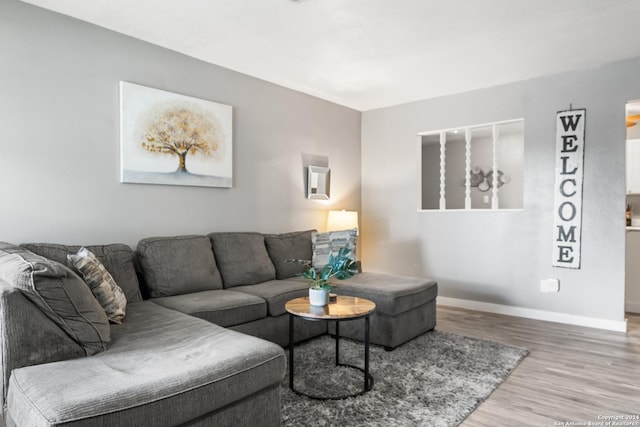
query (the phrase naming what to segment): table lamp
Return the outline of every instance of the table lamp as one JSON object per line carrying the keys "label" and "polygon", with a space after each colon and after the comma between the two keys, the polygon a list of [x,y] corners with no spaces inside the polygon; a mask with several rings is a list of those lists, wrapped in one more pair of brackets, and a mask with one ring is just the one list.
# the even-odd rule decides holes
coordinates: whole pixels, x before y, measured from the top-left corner
{"label": "table lamp", "polygon": [[346,230],[356,228],[358,228],[358,211],[335,210],[331,210],[328,212],[327,227],[327,231],[333,231]]}

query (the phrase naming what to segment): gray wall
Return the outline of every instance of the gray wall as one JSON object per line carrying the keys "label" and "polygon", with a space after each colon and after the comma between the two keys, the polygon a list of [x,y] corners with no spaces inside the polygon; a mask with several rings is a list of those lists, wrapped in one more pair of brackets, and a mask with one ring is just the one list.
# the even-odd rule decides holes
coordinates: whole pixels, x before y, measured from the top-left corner
{"label": "gray wall", "polygon": [[[364,264],[366,269],[435,277],[439,282],[442,296],[542,310],[616,321],[624,319],[625,203],[624,147],[625,143],[625,102],[640,98],[640,58],[594,68],[445,97],[364,112],[362,121],[362,199],[363,219],[361,239]],[[520,212],[417,212],[418,201],[417,133],[427,131],[516,118],[525,118],[524,210]],[[578,270],[551,268],[551,262],[555,164],[555,119],[557,111],[568,109],[570,105],[587,110],[582,245],[582,268]],[[539,293],[539,279],[560,278],[560,293]]]}
{"label": "gray wall", "polygon": [[[436,277],[440,282],[440,295],[622,321],[624,301],[624,104],[631,99],[640,99],[640,60],[620,62],[597,68],[360,113],[66,17],[13,0],[0,0],[0,124],[0,241],[46,241],[89,244],[120,241],[133,246],[141,237],[227,230],[253,230],[273,232],[324,226],[327,208],[361,210],[361,254],[366,269]],[[119,184],[119,113],[118,82],[122,80],[232,105],[234,109],[234,187],[230,189]],[[418,212],[417,132],[510,119],[525,117],[524,211],[520,212]],[[570,106],[587,109],[582,262],[580,271],[550,268],[554,173],[555,113]],[[321,166],[327,157],[332,171],[331,202],[305,200],[303,166],[315,157]],[[538,280],[551,277],[561,278],[561,291],[557,294],[540,294]]]}
{"label": "gray wall", "polygon": [[[330,207],[360,210],[360,116],[359,112],[203,62],[95,26],[13,0],[0,0],[0,116],[3,130],[0,139],[0,240],[13,242],[42,241],[83,244],[121,242],[134,246],[141,237],[230,230],[250,230],[273,232],[325,227],[326,212]],[[119,184],[119,80],[193,96],[233,106],[234,180],[232,189]],[[331,202],[305,200],[303,166],[316,156],[332,169]]]}

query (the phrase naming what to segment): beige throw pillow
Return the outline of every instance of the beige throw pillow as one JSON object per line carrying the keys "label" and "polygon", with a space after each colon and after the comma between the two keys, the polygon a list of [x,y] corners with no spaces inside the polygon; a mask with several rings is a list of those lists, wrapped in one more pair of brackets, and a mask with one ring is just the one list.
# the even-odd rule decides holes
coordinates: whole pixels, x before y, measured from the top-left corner
{"label": "beige throw pillow", "polygon": [[312,259],[312,266],[317,269],[322,268],[329,262],[330,255],[336,256],[341,248],[346,247],[351,250],[349,256],[354,262],[357,261],[356,256],[356,250],[357,228],[347,230],[326,232],[324,233],[312,233],[312,246],[313,250]]}
{"label": "beige throw pillow", "polygon": [[106,313],[109,320],[114,323],[121,324],[125,316],[127,300],[123,291],[116,283],[111,275],[95,255],[85,247],[81,247],[77,253],[67,255],[68,262],[79,271],[84,280],[89,286],[92,292]]}

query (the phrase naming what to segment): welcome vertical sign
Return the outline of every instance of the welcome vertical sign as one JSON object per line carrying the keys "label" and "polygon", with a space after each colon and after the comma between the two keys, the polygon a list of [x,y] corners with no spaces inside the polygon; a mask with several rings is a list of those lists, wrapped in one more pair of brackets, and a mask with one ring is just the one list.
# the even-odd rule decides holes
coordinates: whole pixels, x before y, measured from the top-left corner
{"label": "welcome vertical sign", "polygon": [[566,111],[557,112],[556,129],[556,168],[553,236],[553,252],[552,266],[579,269],[581,265],[582,211],[583,189],[583,177],[586,109],[572,110]]}

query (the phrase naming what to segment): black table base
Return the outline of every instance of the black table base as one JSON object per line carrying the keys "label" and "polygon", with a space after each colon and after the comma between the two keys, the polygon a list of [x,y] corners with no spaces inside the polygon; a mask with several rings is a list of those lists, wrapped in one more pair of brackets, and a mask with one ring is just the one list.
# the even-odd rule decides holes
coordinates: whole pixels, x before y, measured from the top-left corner
{"label": "black table base", "polygon": [[[359,396],[369,391],[373,388],[374,380],[372,376],[369,372],[369,324],[370,320],[369,316],[364,316],[365,324],[365,336],[364,369],[350,364],[340,363],[340,320],[335,320],[335,365],[340,366],[347,367],[359,370],[364,374],[364,382],[362,390],[354,393],[344,395],[327,397],[312,395],[295,389],[294,384],[294,321],[295,315],[290,313],[289,316],[289,388],[296,394],[317,400],[341,400],[346,398]],[[314,321],[314,319],[302,318],[306,320]],[[342,321],[358,320],[356,319],[347,319]]]}

